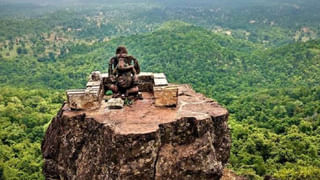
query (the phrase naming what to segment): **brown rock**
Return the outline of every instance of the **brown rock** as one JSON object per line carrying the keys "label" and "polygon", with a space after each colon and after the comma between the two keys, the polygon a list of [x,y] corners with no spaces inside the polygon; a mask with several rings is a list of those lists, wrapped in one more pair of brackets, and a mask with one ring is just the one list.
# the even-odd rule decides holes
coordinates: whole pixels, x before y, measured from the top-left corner
{"label": "brown rock", "polygon": [[155,107],[152,93],[143,93],[144,100],[135,101],[133,105],[117,110],[109,110],[103,101],[98,110],[71,111],[67,103],[63,106],[48,128],[41,148],[44,159],[44,166],[43,171],[46,179],[219,179],[222,175],[223,169],[229,157],[231,142],[229,129],[227,125],[228,111],[216,103],[200,94],[196,93],[186,85],[179,85],[179,100],[176,108]]}
{"label": "brown rock", "polygon": [[81,89],[67,90],[66,95],[67,93],[67,101],[69,105],[70,108],[75,109],[95,109],[99,107],[100,105],[100,101],[101,93],[97,90],[93,89],[89,88],[91,89]]}
{"label": "brown rock", "polygon": [[232,171],[226,168],[225,168],[223,172],[223,175],[220,180],[247,180],[249,179],[243,176],[240,176],[236,174]]}
{"label": "brown rock", "polygon": [[124,105],[124,100],[123,100],[120,98],[110,98],[112,99],[108,100],[107,105],[109,108],[110,109],[122,109]]}
{"label": "brown rock", "polygon": [[160,107],[163,106],[176,106],[178,102],[178,87],[174,86],[170,85],[172,86],[166,86],[154,87],[153,89],[155,101],[155,105]]}
{"label": "brown rock", "polygon": [[86,89],[74,89],[68,90],[66,91],[67,99],[68,106],[72,109],[77,110],[90,110],[99,108],[101,104],[101,100],[102,100],[104,94],[103,81],[101,74],[99,71],[95,71],[90,75],[90,79],[86,85]]}

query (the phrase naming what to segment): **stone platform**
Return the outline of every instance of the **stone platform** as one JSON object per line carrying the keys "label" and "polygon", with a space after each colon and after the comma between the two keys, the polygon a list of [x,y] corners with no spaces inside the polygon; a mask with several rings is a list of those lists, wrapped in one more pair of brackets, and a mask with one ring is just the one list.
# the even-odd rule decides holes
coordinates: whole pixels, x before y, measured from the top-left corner
{"label": "stone platform", "polygon": [[[72,89],[66,91],[67,103],[72,110],[89,110],[98,109],[102,105],[103,97],[106,91],[105,84],[110,83],[108,77],[108,73],[102,73],[102,74],[98,71],[93,71],[89,77],[89,81],[86,85],[86,89]],[[164,73],[141,72],[138,76],[138,81],[139,92],[145,92],[152,93],[155,100],[155,105],[161,107],[172,107],[177,105],[177,101],[178,87],[171,85],[169,85],[166,77]]]}
{"label": "stone platform", "polygon": [[108,109],[108,103],[102,101],[100,108],[95,110],[72,111],[66,103],[63,108],[64,113],[62,114],[70,118],[85,113],[87,118],[93,118],[98,122],[114,128],[115,132],[120,134],[141,133],[146,133],[158,130],[160,124],[168,123],[184,117],[193,117],[201,119],[209,118],[212,116],[219,116],[226,115],[227,111],[216,103],[200,94],[195,93],[188,85],[182,85],[178,86],[175,86],[179,88],[179,98],[177,108],[159,107],[155,106],[155,100],[152,93],[147,92],[143,92],[143,100],[137,100],[131,106],[126,106],[122,109]]}

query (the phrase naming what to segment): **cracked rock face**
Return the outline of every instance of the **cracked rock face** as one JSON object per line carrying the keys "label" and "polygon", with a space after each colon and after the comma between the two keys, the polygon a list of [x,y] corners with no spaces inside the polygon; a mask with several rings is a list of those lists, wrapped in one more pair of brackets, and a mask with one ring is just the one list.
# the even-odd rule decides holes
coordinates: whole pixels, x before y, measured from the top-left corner
{"label": "cracked rock face", "polygon": [[227,125],[228,111],[216,103],[200,94],[196,93],[187,85],[179,85],[179,99],[177,108],[163,108],[155,107],[152,95],[147,93],[143,94],[144,99],[136,101],[133,105],[124,107],[123,109],[109,110],[104,102],[100,109],[89,111],[71,111],[67,105],[63,106],[48,128],[42,146],[42,152],[44,159],[43,173],[47,179],[219,179],[222,175],[224,166],[228,160],[231,146],[230,132]]}

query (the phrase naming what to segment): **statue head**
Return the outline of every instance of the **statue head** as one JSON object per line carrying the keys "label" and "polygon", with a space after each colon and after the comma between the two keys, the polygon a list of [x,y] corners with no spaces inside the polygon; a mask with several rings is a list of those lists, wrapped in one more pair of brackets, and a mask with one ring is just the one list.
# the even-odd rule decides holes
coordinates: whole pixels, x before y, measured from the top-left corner
{"label": "statue head", "polygon": [[116,54],[128,54],[128,52],[125,46],[119,46],[116,50]]}

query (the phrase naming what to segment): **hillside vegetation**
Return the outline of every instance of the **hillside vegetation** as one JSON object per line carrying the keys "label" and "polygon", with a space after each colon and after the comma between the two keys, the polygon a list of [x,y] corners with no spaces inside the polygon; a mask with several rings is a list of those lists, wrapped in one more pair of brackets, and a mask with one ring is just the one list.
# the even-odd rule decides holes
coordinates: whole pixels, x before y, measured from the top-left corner
{"label": "hillside vegetation", "polygon": [[[0,86],[0,173],[0,179],[43,179],[41,171],[42,161],[40,146],[45,129],[63,102],[65,89],[80,88],[84,86],[91,71],[98,70],[106,72],[109,58],[113,56],[117,46],[126,45],[130,53],[139,59],[142,71],[165,72],[170,82],[191,84],[194,89],[216,100],[229,110],[233,144],[228,167],[237,173],[252,179],[262,179],[267,176],[283,179],[317,179],[320,175],[320,43],[318,37],[319,30],[317,13],[311,18],[305,18],[314,12],[315,8],[296,0],[295,7],[273,1],[268,7],[282,6],[282,10],[269,8],[259,11],[263,6],[257,4],[251,7],[231,7],[227,4],[219,4],[220,8],[205,5],[208,1],[192,6],[187,3],[182,6],[175,0],[164,6],[165,1],[154,4],[147,4],[140,2],[121,11],[122,6],[118,4],[114,7],[102,6],[97,9],[84,8],[80,12],[74,9],[55,11],[34,17],[28,16],[13,18],[6,16],[0,18]],[[296,18],[295,11],[307,13]],[[269,26],[272,20],[277,20],[275,25]],[[243,8],[248,10],[235,13]],[[297,18],[296,26],[292,21]],[[265,1],[260,2],[265,5]]]}

